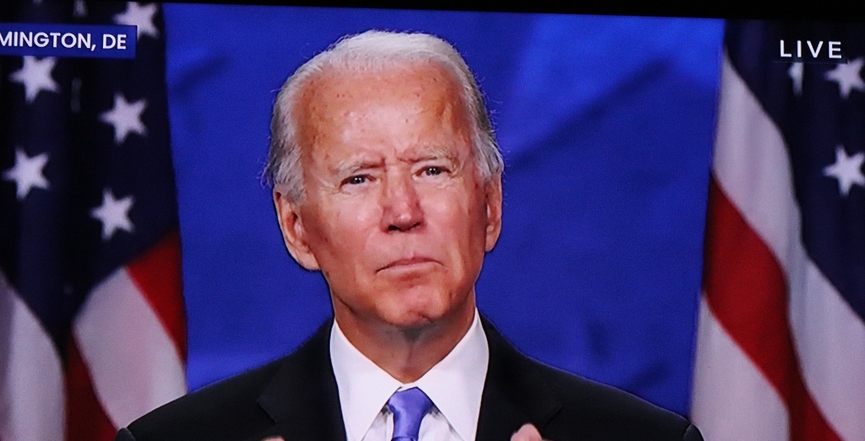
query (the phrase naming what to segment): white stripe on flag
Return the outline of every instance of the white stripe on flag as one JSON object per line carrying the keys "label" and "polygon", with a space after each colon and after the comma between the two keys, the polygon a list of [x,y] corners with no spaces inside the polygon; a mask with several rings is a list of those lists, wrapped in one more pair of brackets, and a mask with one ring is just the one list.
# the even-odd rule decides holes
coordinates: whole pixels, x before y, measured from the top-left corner
{"label": "white stripe on flag", "polygon": [[777,393],[746,354],[742,351],[721,326],[712,314],[703,296],[701,296],[693,394],[694,398],[691,410],[692,419],[707,440],[716,441],[788,441],[789,437],[786,408]]}
{"label": "white stripe on flag", "polygon": [[[790,296],[790,312],[795,344],[799,355],[805,381],[811,394],[831,425],[842,439],[850,441],[865,440],[865,350],[865,327],[858,317],[814,264],[807,259],[803,272],[805,280],[792,286]],[[804,260],[805,254],[803,249],[801,255]]]}
{"label": "white stripe on flag", "polygon": [[793,193],[789,159],[779,130],[763,111],[757,100],[733,68],[725,54],[723,63],[720,111],[713,169],[719,185],[780,262],[789,286],[790,318],[794,340],[807,388],[829,423],[843,440],[865,440],[865,374],[865,326],[807,255],[801,240],[800,212]]}
{"label": "white stripe on flag", "polygon": [[[788,157],[779,131],[763,112],[761,107],[742,79],[732,67],[725,52],[722,64],[720,103],[712,168],[718,183],[751,227],[772,250],[782,267],[789,267],[790,256],[785,252],[787,244],[798,241],[798,237],[791,235],[798,230],[800,221],[791,187],[792,179]],[[784,245],[779,248],[772,245]],[[767,219],[771,222],[761,222]]]}
{"label": "white stripe on flag", "polygon": [[103,408],[115,427],[124,427],[145,413],[186,393],[185,374],[182,362],[175,346],[156,314],[124,269],[120,269],[95,288],[83,306],[73,326],[74,334],[83,358],[91,373],[96,394]]}
{"label": "white stripe on flag", "polygon": [[65,436],[64,378],[61,364],[53,343],[37,319],[6,280],[4,275],[0,272],[0,374],[0,438],[4,441],[30,441],[63,440]]}

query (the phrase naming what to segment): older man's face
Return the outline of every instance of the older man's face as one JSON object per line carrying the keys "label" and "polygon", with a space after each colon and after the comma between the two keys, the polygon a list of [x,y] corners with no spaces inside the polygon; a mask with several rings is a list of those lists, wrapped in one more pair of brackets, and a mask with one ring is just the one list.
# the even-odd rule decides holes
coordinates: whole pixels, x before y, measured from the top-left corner
{"label": "older man's face", "polygon": [[498,178],[486,185],[478,172],[471,142],[470,120],[458,95],[459,88],[448,73],[434,65],[424,64],[365,74],[344,72],[329,73],[314,80],[305,90],[297,106],[303,122],[300,135],[306,199],[299,207],[277,193],[276,199],[282,228],[293,256],[308,269],[321,269],[331,290],[336,318],[370,325],[389,324],[403,329],[474,314],[474,284],[479,274],[485,252],[493,248],[500,232],[501,208],[501,184]]}

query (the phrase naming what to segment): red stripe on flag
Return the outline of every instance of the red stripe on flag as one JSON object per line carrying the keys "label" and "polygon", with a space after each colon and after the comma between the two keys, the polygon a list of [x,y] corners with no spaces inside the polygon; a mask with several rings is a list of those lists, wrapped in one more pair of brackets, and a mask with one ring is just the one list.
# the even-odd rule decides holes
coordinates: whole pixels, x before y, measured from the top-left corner
{"label": "red stripe on flag", "polygon": [[65,380],[66,390],[66,432],[66,441],[112,441],[117,430],[106,415],[94,392],[92,379],[75,341],[71,338],[67,348],[67,364]]}
{"label": "red stripe on flag", "polygon": [[791,441],[841,440],[829,425],[806,389],[792,339],[788,317],[787,283],[779,263],[758,234],[754,232],[717,183],[714,174],[710,180],[703,286],[708,304],[720,324],[747,355],[751,358],[782,398],[789,412]]}
{"label": "red stripe on flag", "polygon": [[175,230],[168,234],[152,248],[130,263],[127,267],[130,278],[134,281],[149,303],[154,309],[161,322],[177,347],[181,360],[185,361],[187,352],[185,310],[182,293],[180,242],[179,231]]}

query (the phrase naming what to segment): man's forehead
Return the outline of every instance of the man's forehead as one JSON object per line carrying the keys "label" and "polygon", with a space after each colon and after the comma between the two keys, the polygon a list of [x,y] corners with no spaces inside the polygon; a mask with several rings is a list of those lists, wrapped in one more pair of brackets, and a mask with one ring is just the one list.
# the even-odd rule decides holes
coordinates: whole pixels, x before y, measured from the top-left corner
{"label": "man's forehead", "polygon": [[454,74],[445,67],[434,61],[396,61],[388,63],[369,66],[335,66],[325,68],[311,78],[303,88],[301,101],[306,101],[306,105],[315,108],[324,102],[367,96],[371,98],[378,97],[382,90],[385,92],[399,90],[413,91],[418,94],[431,94],[440,93],[448,95],[451,100],[462,105],[459,82]]}
{"label": "man's forehead", "polygon": [[[445,132],[454,130],[468,136],[472,123],[455,78],[444,68],[434,63],[396,64],[393,69],[335,69],[324,72],[307,83],[297,103],[296,113],[299,123],[301,145],[314,146],[323,138],[339,137],[341,130],[350,124],[363,127],[362,119],[375,115],[394,119],[394,124],[416,117],[431,124],[441,124]],[[430,118],[418,117],[426,112]]]}

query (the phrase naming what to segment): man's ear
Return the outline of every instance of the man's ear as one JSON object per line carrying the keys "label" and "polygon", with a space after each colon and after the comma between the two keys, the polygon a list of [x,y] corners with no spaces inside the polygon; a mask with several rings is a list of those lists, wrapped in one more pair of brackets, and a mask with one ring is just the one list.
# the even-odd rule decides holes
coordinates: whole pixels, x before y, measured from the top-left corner
{"label": "man's ear", "polygon": [[275,188],[273,192],[273,198],[279,225],[287,248],[292,257],[303,267],[309,270],[316,270],[320,269],[316,259],[309,247],[306,238],[306,233],[300,213],[299,206],[295,203],[291,202],[286,193]]}
{"label": "man's ear", "polygon": [[487,214],[486,241],[485,250],[488,252],[492,250],[497,242],[501,232],[503,195],[501,173],[490,179],[485,185],[485,198]]}

